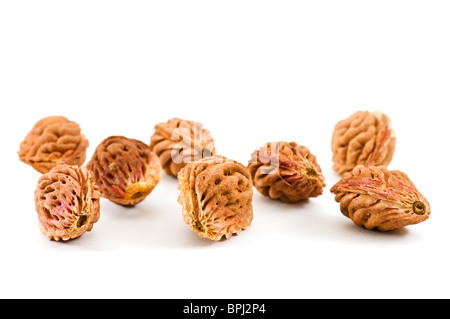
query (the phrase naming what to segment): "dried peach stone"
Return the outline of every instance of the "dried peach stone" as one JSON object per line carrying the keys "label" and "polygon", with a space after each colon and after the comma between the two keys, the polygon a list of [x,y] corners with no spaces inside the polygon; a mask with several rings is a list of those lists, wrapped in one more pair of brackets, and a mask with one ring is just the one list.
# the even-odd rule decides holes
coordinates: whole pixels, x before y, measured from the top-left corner
{"label": "dried peach stone", "polygon": [[115,203],[122,205],[131,206],[140,203],[151,193],[162,178],[162,170],[160,162],[157,156],[150,150],[148,145],[138,140],[129,138],[122,136],[110,136],[102,141],[97,147],[91,159],[87,165],[103,196]]}
{"label": "dried peach stone", "polygon": [[360,165],[355,168],[331,188],[331,192],[335,194],[335,200],[340,203],[340,209],[343,215],[349,218],[356,224],[368,229],[377,229],[381,231],[387,231],[397,229],[406,226],[420,223],[428,219],[431,212],[429,203],[425,198],[416,188],[407,175],[400,171],[396,170],[389,171],[386,167],[382,166],[378,167],[367,167]]}
{"label": "dried peach stone", "polygon": [[150,150],[156,154],[159,158],[164,171],[168,174],[177,177],[178,172],[189,162],[197,161],[203,158],[215,155],[215,151],[214,140],[208,130],[204,129],[202,124],[198,122],[185,120],[177,118],[173,118],[164,123],[160,123],[155,126],[155,132],[151,137],[150,146]]}
{"label": "dried peach stone", "polygon": [[73,166],[63,164],[55,167],[47,173],[43,174],[39,179],[37,187],[35,191],[35,204],[41,232],[50,239],[57,241],[61,240],[65,241],[79,237],[84,233],[91,230],[100,217],[100,194],[96,186],[87,169],[83,167]]}
{"label": "dried peach stone", "polygon": [[251,177],[246,167],[235,161],[227,159],[221,156],[215,156],[189,163],[178,173],[180,195],[177,201],[182,205],[183,221],[201,237],[216,241],[236,235],[251,225],[253,218],[252,198],[253,194]]}
{"label": "dried peach stone", "polygon": [[37,122],[21,144],[18,154],[21,161],[31,166],[37,171],[41,173],[46,173],[54,167],[61,164],[65,164],[81,166],[84,162],[86,158],[86,150],[89,144],[87,139],[81,132],[80,126],[76,122],[68,120],[65,116],[51,116],[42,119]]}
{"label": "dried peach stone", "polygon": [[260,193],[273,199],[279,199],[284,202],[291,203],[314,197],[320,196],[323,192],[325,186],[324,177],[315,156],[311,153],[307,147],[293,142],[273,142],[267,144],[254,152],[249,162],[248,167],[252,177],[254,186]]}
{"label": "dried peach stone", "polygon": [[333,155],[334,170],[342,176],[354,168],[359,165],[372,166],[388,166],[393,158],[396,142],[396,136],[394,131],[391,127],[390,118],[384,113],[377,111],[372,112],[366,111],[357,111],[348,118],[337,123],[334,129],[331,143]]}

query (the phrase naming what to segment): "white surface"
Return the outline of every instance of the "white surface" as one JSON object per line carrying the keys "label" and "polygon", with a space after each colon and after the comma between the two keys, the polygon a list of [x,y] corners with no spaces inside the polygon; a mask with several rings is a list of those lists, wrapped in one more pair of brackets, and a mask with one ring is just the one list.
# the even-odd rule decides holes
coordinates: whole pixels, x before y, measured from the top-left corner
{"label": "white surface", "polygon": [[[0,91],[2,152],[1,167],[0,298],[54,298],[354,298],[450,298],[449,213],[449,132],[447,111],[450,106],[450,3],[446,1],[239,1],[3,1],[0,5]],[[66,243],[48,241],[39,230],[32,197],[39,174],[17,159],[18,146],[37,119],[58,113],[78,122],[90,142],[88,159],[104,137],[119,134],[149,142],[154,125],[175,116],[201,122],[212,132],[219,153],[247,164],[252,151],[270,140],[292,140],[311,148],[323,170],[327,185],[322,196],[299,204],[285,204],[265,198],[255,191],[253,224],[244,232],[223,242],[213,242],[200,238],[182,222],[176,180],[166,175],[152,194],[141,204],[128,210],[101,199],[101,218],[90,233]],[[339,178],[332,170],[330,143],[334,124],[359,109],[380,110],[388,114],[397,133],[397,149],[390,168],[404,171],[428,199],[433,213],[427,222],[388,233],[362,230],[341,214],[329,189]]]}

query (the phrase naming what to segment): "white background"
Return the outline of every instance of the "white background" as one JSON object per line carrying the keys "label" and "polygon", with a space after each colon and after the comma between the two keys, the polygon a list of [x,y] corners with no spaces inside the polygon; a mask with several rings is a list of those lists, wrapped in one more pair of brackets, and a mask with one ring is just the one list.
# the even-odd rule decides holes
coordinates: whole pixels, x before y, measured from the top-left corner
{"label": "white background", "polygon": [[[0,298],[377,298],[449,298],[450,270],[449,150],[450,64],[450,2],[443,1],[86,1],[1,1],[0,6],[1,207],[0,252]],[[322,196],[293,205],[267,199],[255,191],[253,224],[239,235],[217,243],[199,237],[182,222],[176,179],[166,175],[151,195],[140,205],[127,209],[102,199],[100,221],[79,239],[64,243],[47,240],[39,231],[33,195],[40,174],[17,159],[19,144],[38,119],[51,115],[63,115],[79,123],[89,141],[88,160],[96,147],[108,135],[123,135],[149,142],[155,124],[176,117],[202,122],[215,139],[218,153],[246,164],[252,152],[267,142],[277,140],[295,141],[308,147],[321,165],[327,185]],[[387,233],[364,230],[342,215],[329,190],[340,178],[332,169],[330,142],[334,124],[358,110],[380,110],[388,115],[397,134],[397,149],[390,168],[405,171],[431,204],[431,217],[426,222]]]}

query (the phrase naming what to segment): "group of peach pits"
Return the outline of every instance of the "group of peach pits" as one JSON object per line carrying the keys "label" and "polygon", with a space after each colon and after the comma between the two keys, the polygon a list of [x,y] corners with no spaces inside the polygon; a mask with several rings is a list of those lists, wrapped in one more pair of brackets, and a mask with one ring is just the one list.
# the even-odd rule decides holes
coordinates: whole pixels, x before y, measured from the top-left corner
{"label": "group of peach pits", "polygon": [[[166,175],[178,178],[179,201],[184,222],[201,237],[216,241],[238,234],[251,225],[253,218],[253,186],[264,196],[287,203],[292,203],[322,195],[325,179],[316,158],[306,147],[293,142],[270,142],[253,152],[247,166],[217,154],[210,132],[197,122],[174,118],[156,125],[149,144],[122,136],[109,136],[97,146],[91,159],[83,167],[89,142],[81,132],[79,124],[62,116],[49,116],[38,121],[20,144],[19,157],[21,161],[31,166],[41,174],[34,194],[36,210],[41,231],[47,238],[57,241],[74,239],[91,230],[100,217],[100,196],[120,205],[131,206],[141,203],[161,181],[164,171]],[[389,117],[380,112],[358,111],[346,119],[337,122],[331,140],[333,168],[342,178],[330,190],[340,204],[340,211],[357,225],[380,231],[389,231],[428,220],[430,213],[430,205],[404,172],[387,168],[394,155],[396,136],[391,126]]]}

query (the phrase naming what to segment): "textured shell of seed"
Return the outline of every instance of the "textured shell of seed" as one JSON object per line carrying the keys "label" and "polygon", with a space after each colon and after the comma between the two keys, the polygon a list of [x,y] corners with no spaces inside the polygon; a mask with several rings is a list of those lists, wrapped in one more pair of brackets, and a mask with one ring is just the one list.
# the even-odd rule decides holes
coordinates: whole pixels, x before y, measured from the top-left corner
{"label": "textured shell of seed", "polygon": [[41,231],[47,238],[57,241],[61,240],[65,241],[79,237],[87,231],[91,231],[94,224],[99,220],[100,214],[100,194],[96,186],[87,169],[83,167],[73,166],[63,164],[55,167],[47,173],[43,174],[39,179],[34,195],[35,199],[35,206]]}
{"label": "textured shell of seed", "polygon": [[307,147],[298,144],[294,142],[273,142],[268,144],[253,153],[249,162],[248,167],[252,177],[254,186],[260,193],[273,199],[279,199],[284,202],[291,203],[300,201],[308,198],[320,196],[323,192],[325,185],[325,179],[315,156],[311,153]]}
{"label": "textured shell of seed", "polygon": [[355,168],[331,188],[331,192],[335,194],[335,200],[340,203],[340,209],[343,215],[349,218],[356,224],[368,229],[376,229],[382,231],[388,231],[423,222],[429,218],[431,212],[429,203],[425,198],[416,188],[407,175],[400,171],[396,170],[389,171],[386,167],[382,166],[378,167],[367,167],[360,165]]}
{"label": "textured shell of seed", "polygon": [[238,162],[219,156],[214,156],[195,162],[188,163],[178,174],[180,194],[177,201],[183,206],[182,213],[184,222],[201,237],[216,241],[236,235],[249,226],[253,219],[253,212],[252,201],[253,191],[252,180],[247,168]]}
{"label": "textured shell of seed", "polygon": [[205,157],[209,157],[215,155],[214,141],[209,131],[203,128],[202,124],[198,122],[184,120],[177,118],[173,118],[164,123],[160,123],[155,126],[155,131],[151,138],[150,145],[150,150],[157,154],[160,160],[164,171],[168,174],[176,177],[178,173],[188,162],[200,160]]}
{"label": "textured shell of seed", "polygon": [[97,147],[92,157],[87,166],[99,188],[102,196],[120,205],[131,206],[140,203],[151,193],[162,178],[162,168],[158,157],[154,153],[150,151],[149,146],[141,141],[121,136],[110,136],[102,141]]}
{"label": "textured shell of seed", "polygon": [[393,158],[396,142],[396,136],[394,131],[391,126],[389,117],[378,111],[371,112],[367,111],[357,111],[348,118],[337,123],[334,129],[331,146],[332,146],[334,170],[342,176],[354,168],[359,165],[372,166],[388,166]]}
{"label": "textured shell of seed", "polygon": [[86,158],[86,150],[89,144],[87,139],[81,132],[80,126],[76,122],[68,120],[65,116],[51,116],[39,120],[21,143],[18,154],[21,161],[31,166],[37,171],[41,173],[46,173],[55,166],[61,164],[65,164],[81,166],[84,162]]}

